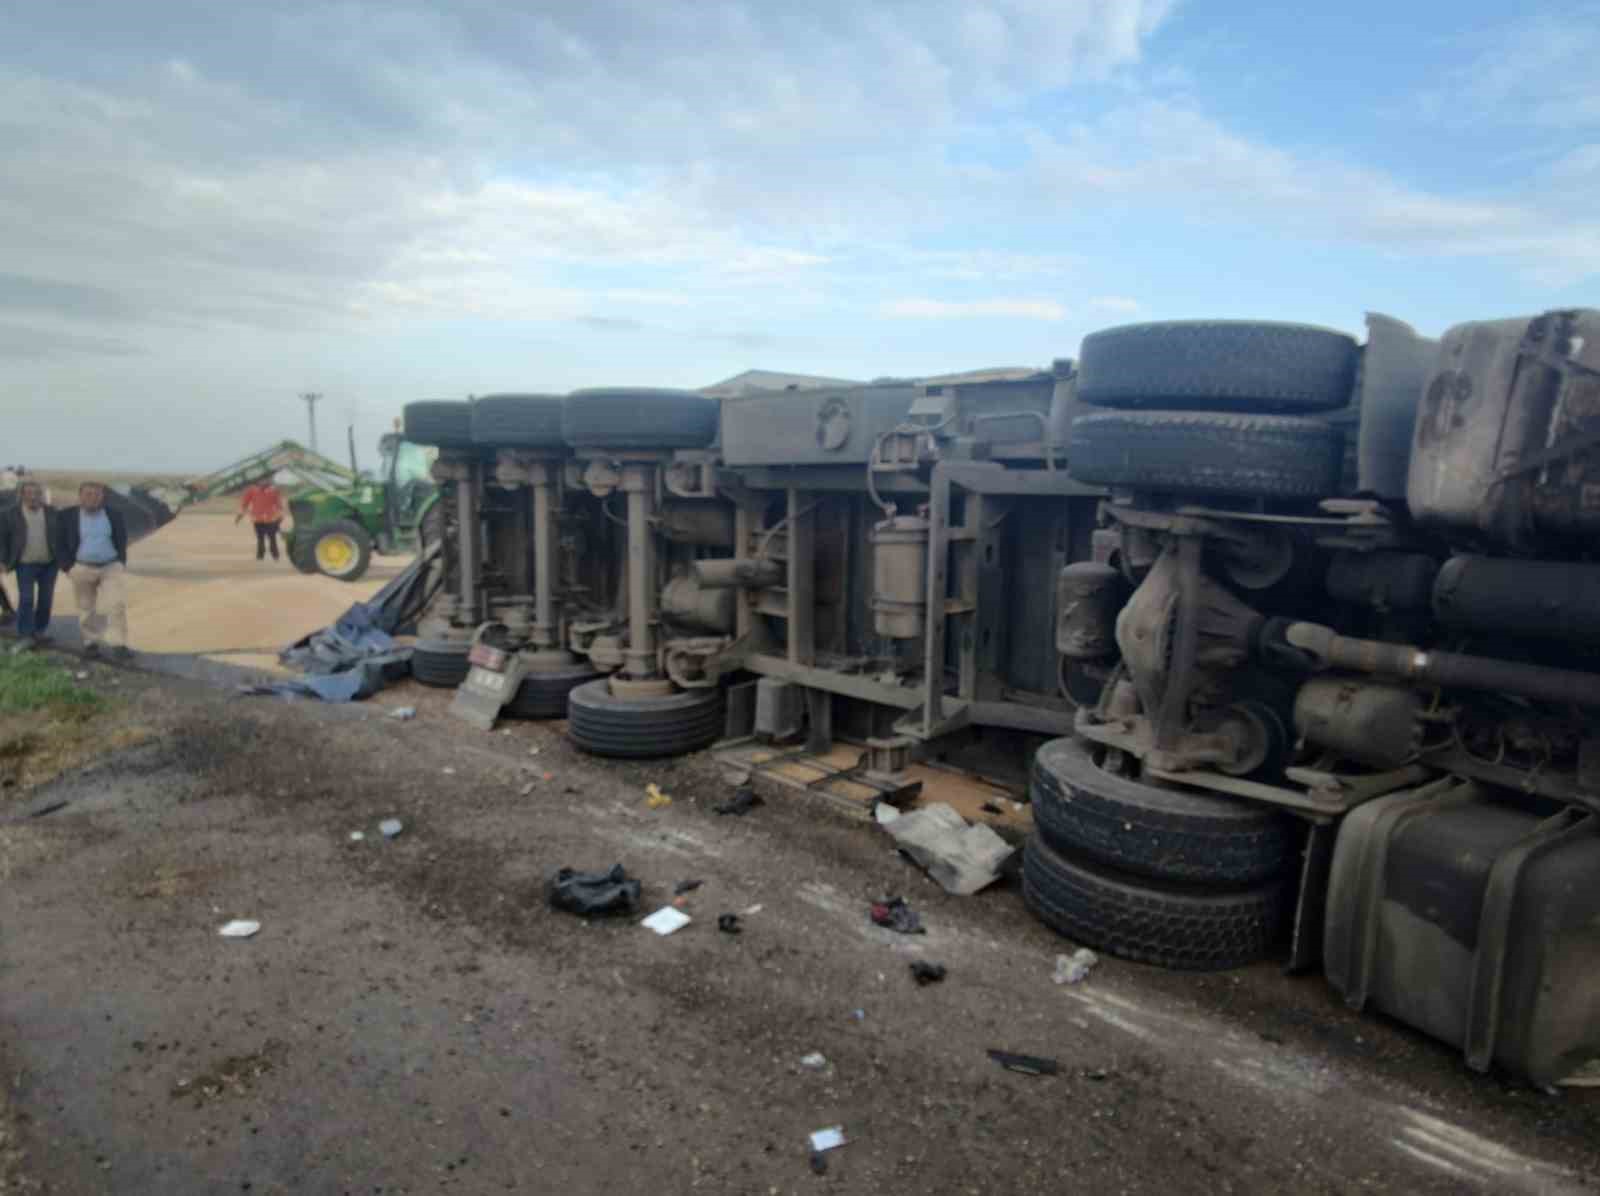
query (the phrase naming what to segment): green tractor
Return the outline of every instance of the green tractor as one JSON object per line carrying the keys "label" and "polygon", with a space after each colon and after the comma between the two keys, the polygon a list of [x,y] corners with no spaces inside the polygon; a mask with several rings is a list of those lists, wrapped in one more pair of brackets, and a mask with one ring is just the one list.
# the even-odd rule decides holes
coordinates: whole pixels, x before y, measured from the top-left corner
{"label": "green tractor", "polygon": [[376,479],[361,474],[349,488],[308,490],[295,495],[288,504],[294,526],[284,537],[290,561],[303,573],[319,573],[351,583],[366,574],[372,555],[407,554],[419,549],[424,519],[437,503],[438,491],[430,470],[438,450],[409,442],[397,433],[389,433],[380,440],[381,471]]}

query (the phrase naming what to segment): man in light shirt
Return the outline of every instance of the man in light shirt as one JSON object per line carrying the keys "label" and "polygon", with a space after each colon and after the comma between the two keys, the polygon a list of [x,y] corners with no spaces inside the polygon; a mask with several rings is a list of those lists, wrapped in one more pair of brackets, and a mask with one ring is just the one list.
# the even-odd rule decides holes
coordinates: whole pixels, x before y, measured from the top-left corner
{"label": "man in light shirt", "polygon": [[125,566],[127,558],[127,531],[122,515],[105,507],[105,486],[97,482],[85,482],[79,488],[79,505],[60,512],[56,560],[72,581],[85,645],[85,656],[98,656],[104,650],[118,660],[128,660],[133,654],[127,643]]}
{"label": "man in light shirt", "polygon": [[57,572],[56,555],[58,532],[58,513],[47,505],[42,487],[36,482],[25,480],[20,484],[18,504],[0,515],[0,572],[15,571],[19,594],[17,617],[18,643],[14,651],[28,651],[47,639]]}

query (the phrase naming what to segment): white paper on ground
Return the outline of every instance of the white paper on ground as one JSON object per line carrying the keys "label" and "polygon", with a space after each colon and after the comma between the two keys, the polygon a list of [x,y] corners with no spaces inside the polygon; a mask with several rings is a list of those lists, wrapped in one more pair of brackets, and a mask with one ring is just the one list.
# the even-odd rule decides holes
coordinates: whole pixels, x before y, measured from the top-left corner
{"label": "white paper on ground", "polygon": [[664,907],[642,920],[641,924],[662,936],[670,935],[689,923],[692,919],[680,910],[670,906]]}
{"label": "white paper on ground", "polygon": [[233,938],[247,938],[256,934],[262,926],[258,921],[250,920],[233,920],[222,926],[218,932],[222,937]]}
{"label": "white paper on ground", "polygon": [[820,1153],[845,1145],[846,1141],[841,1125],[813,1132],[810,1136],[811,1147],[813,1152]]}

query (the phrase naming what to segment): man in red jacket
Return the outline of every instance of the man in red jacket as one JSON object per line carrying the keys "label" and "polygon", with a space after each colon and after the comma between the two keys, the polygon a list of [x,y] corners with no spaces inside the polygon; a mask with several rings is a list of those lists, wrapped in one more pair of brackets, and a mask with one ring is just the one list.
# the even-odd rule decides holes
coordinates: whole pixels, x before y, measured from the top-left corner
{"label": "man in red jacket", "polygon": [[282,496],[270,475],[258,480],[246,489],[241,497],[240,509],[235,520],[236,524],[247,515],[252,521],[256,535],[256,560],[263,560],[269,546],[273,560],[279,560],[278,533],[284,513],[284,505]]}

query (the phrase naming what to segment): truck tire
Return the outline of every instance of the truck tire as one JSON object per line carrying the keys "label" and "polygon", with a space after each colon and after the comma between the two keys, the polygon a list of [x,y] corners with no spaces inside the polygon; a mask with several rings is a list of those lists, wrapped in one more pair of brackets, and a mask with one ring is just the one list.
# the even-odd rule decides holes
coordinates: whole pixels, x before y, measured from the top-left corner
{"label": "truck tire", "polygon": [[627,448],[700,448],[710,444],[717,436],[720,410],[718,399],[686,391],[640,388],[599,388],[575,391],[566,397],[563,410],[563,433],[566,443],[576,446]]}
{"label": "truck tire", "polygon": [[1352,395],[1358,358],[1358,342],[1344,333],[1308,325],[1235,321],[1177,321],[1128,325],[1092,333],[1083,339],[1078,365],[1078,398],[1098,406],[1292,413],[1328,410],[1346,404]]}
{"label": "truck tire", "polygon": [[425,400],[408,403],[404,409],[404,437],[415,444],[445,448],[473,448],[471,416],[472,403],[462,400]]}
{"label": "truck tire", "polygon": [[411,668],[413,677],[422,684],[439,688],[456,688],[466,677],[470,668],[468,657],[470,646],[467,640],[434,640],[422,639],[417,642],[412,651]]}
{"label": "truck tire", "polygon": [[1029,782],[1036,830],[1048,845],[1140,876],[1196,884],[1245,886],[1282,874],[1295,857],[1296,845],[1292,821],[1267,805],[1191,790],[1162,788],[1109,772],[1100,766],[1095,746],[1074,737],[1049,741],[1036,752]]}
{"label": "truck tire", "polygon": [[723,727],[723,702],[721,690],[713,688],[682,691],[661,698],[629,699],[616,697],[610,692],[609,681],[603,678],[573,688],[568,697],[568,734],[581,750],[598,756],[636,758],[673,756],[709,747],[720,735]]}
{"label": "truck tire", "polygon": [[318,572],[342,581],[353,582],[360,579],[368,569],[373,551],[373,540],[363,527],[351,520],[338,520],[323,527],[314,529],[310,536],[312,543],[311,552]]}
{"label": "truck tire", "polygon": [[565,448],[562,423],[564,400],[562,396],[527,394],[506,394],[481,397],[471,404],[471,437],[481,447]]}
{"label": "truck tire", "polygon": [[1284,499],[1320,500],[1338,493],[1342,462],[1341,431],[1322,421],[1294,417],[1182,411],[1103,412],[1081,417],[1073,422],[1067,467],[1074,477],[1089,484],[1140,489]]}
{"label": "truck tire", "polygon": [[1024,902],[1042,922],[1068,939],[1121,958],[1162,967],[1186,970],[1219,970],[1243,966],[1265,958],[1278,941],[1287,916],[1290,891],[1288,880],[1281,878],[1253,888],[1219,892],[1140,879],[1067,856],[1033,835],[1025,843],[1022,873]]}
{"label": "truck tire", "polygon": [[558,719],[567,717],[569,694],[577,687],[605,676],[588,664],[579,663],[565,669],[529,673],[503,711],[507,716],[528,719]]}

